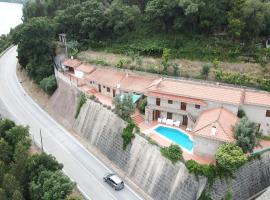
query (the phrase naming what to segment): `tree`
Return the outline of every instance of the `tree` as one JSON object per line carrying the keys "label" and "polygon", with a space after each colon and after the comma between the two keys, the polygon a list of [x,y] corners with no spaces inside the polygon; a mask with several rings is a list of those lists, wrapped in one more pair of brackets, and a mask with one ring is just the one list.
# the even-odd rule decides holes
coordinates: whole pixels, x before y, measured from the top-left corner
{"label": "tree", "polygon": [[7,131],[14,127],[15,125],[16,124],[12,121],[8,119],[3,119],[5,120],[0,120],[0,138],[4,138],[5,140],[6,136],[6,131]]}
{"label": "tree", "polygon": [[140,15],[140,11],[138,7],[134,5],[133,6],[129,6],[129,5],[123,3],[123,0],[113,0],[111,4],[108,8],[106,12],[108,21],[107,26],[113,30],[114,34],[119,35],[129,32],[133,30],[135,26],[135,23]]}
{"label": "tree", "polygon": [[4,189],[0,188],[0,199],[3,200],[8,200],[6,193]]}
{"label": "tree", "polygon": [[31,143],[30,137],[29,134],[29,127],[25,127],[20,125],[17,125],[15,126],[6,132],[6,139],[5,139],[12,148],[12,150],[14,150],[16,145],[20,142],[24,144],[25,146],[30,147]]}
{"label": "tree", "polygon": [[54,171],[61,170],[63,167],[63,165],[58,163],[56,159],[52,155],[48,155],[44,153],[40,154],[36,154],[31,157],[29,161],[27,170],[29,175],[30,180],[31,180],[43,171],[45,170],[50,171]]}
{"label": "tree", "polygon": [[12,200],[24,200],[23,196],[20,191],[16,190],[13,194],[12,196]]}
{"label": "tree", "polygon": [[172,27],[173,26],[176,15],[176,11],[178,7],[178,1],[176,0],[169,0],[171,1],[165,0],[149,0],[146,6],[145,11],[149,20],[157,20],[162,23],[163,26],[165,31],[168,32],[170,27]]}
{"label": "tree", "polygon": [[75,16],[81,23],[82,30],[81,31],[83,35],[84,38],[91,38],[91,39],[95,38],[99,38],[110,33],[110,31],[106,29],[107,18],[106,11],[108,6],[105,2],[97,0],[93,0],[89,1],[86,1],[81,4],[81,8],[79,11],[79,13]]}
{"label": "tree", "polygon": [[133,114],[135,110],[135,106],[133,102],[132,97],[130,94],[126,94],[122,96],[117,95],[114,99],[113,102],[115,106],[115,110],[116,114],[118,114],[122,119],[127,120],[130,118],[131,114]]}
{"label": "tree", "polygon": [[49,76],[53,74],[53,61],[52,42],[54,38],[54,22],[45,17],[35,17],[37,18],[32,18],[28,20],[24,23],[20,27],[16,32],[13,37],[14,42],[18,45],[18,56],[19,62],[23,68],[27,70],[27,75],[31,78],[37,83],[38,83],[44,78]]}
{"label": "tree", "polygon": [[3,161],[2,162],[0,158],[0,187],[3,180],[5,173],[6,169],[5,171],[6,167]]}
{"label": "tree", "polygon": [[3,179],[2,186],[2,187],[5,191],[8,198],[11,199],[12,196],[15,191],[19,189],[19,184],[15,177],[13,175],[9,174],[5,174]]}
{"label": "tree", "polygon": [[3,139],[0,139],[0,160],[4,162],[5,164],[9,164],[12,160],[12,149],[10,145]]}
{"label": "tree", "polygon": [[68,56],[71,57],[76,58],[77,55],[79,51],[78,46],[79,48],[79,44],[76,40],[72,40],[72,41],[67,42],[66,46],[67,45],[68,52]]}
{"label": "tree", "polygon": [[254,148],[257,144],[256,134],[257,132],[257,125],[253,122],[249,121],[247,117],[244,117],[235,125],[234,130],[234,135],[237,141],[236,142],[237,145],[242,148],[242,149],[245,153],[250,152],[252,152]]}
{"label": "tree", "polygon": [[30,195],[32,200],[40,200],[40,199],[44,200],[61,199],[65,199],[72,191],[75,186],[75,183],[71,182],[69,178],[64,175],[61,171],[51,172],[53,171],[42,171],[35,180],[33,180],[30,184]]}
{"label": "tree", "polygon": [[165,147],[161,149],[161,154],[165,157],[169,159],[173,164],[182,159],[183,159],[183,155],[182,155],[183,153],[180,147],[178,146],[180,145],[172,144],[168,147]]}
{"label": "tree", "polygon": [[217,151],[215,156],[217,164],[218,167],[229,173],[233,172],[234,171],[247,162],[247,158],[241,148],[236,145],[231,143],[227,143],[220,146]]}
{"label": "tree", "polygon": [[56,79],[54,75],[52,75],[50,76],[45,78],[40,81],[40,86],[43,90],[45,92],[49,95],[52,95],[57,88],[57,83]]}
{"label": "tree", "polygon": [[241,21],[243,21],[245,25],[244,30],[244,38],[249,41],[253,41],[256,40],[260,33],[266,28],[265,25],[270,16],[270,5],[268,1],[256,0],[246,0],[241,10]]}
{"label": "tree", "polygon": [[238,39],[241,37],[242,33],[243,30],[245,25],[241,20],[242,19],[231,19],[229,22],[228,28],[233,40]]}
{"label": "tree", "polygon": [[[12,163],[10,167],[10,171],[16,178],[20,184],[23,194],[26,194],[28,190],[28,186],[29,178],[27,171],[28,164],[29,160],[29,146],[24,144],[24,143],[25,142],[21,141],[16,144],[16,145],[13,157],[14,162]],[[20,196],[17,194],[16,194],[16,195]]]}

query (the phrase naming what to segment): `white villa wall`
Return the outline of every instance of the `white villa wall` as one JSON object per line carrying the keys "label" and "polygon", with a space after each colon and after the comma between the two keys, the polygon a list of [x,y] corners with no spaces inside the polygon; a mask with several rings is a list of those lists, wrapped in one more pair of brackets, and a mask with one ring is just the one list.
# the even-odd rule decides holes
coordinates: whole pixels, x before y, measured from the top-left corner
{"label": "white villa wall", "polygon": [[[109,86],[107,86],[100,84],[101,86],[101,94],[109,97],[113,98],[113,88],[111,87],[108,88],[110,88],[110,92],[107,92],[107,87]],[[95,82],[91,84],[89,83],[91,82],[87,81],[88,85],[96,89],[96,91],[99,91],[99,86],[98,86],[99,84]],[[116,91],[116,95],[120,93],[119,92],[116,88],[115,90]]]}
{"label": "white villa wall", "polygon": [[208,157],[214,158],[212,157],[214,157],[217,150],[219,146],[223,144],[223,142],[198,136],[193,136],[193,153],[195,153],[197,155]]}
{"label": "white villa wall", "polygon": [[[187,109],[186,111],[192,115],[192,116],[197,117],[199,116],[201,112],[207,109],[224,107],[225,108],[229,110],[235,114],[237,114],[238,110],[238,106],[234,105],[227,104],[216,102],[211,101],[207,101],[207,105],[205,106],[201,106],[200,109],[195,108],[195,104],[187,104]],[[180,110],[181,108],[181,102],[179,101],[173,101],[173,104],[168,104],[168,100],[166,99],[161,99],[160,103],[160,107],[170,108],[173,109]],[[149,97],[149,96],[147,97],[148,105],[156,105],[156,97]],[[182,117],[182,115],[176,115],[175,113],[175,116],[176,120],[179,120],[179,118],[177,119],[177,116],[180,117],[180,121]],[[162,117],[166,117],[166,112],[162,112],[161,115]]]}
{"label": "white villa wall", "polygon": [[85,74],[84,73],[84,72],[76,70],[75,71],[75,76],[79,78],[83,78]]}
{"label": "white villa wall", "polygon": [[243,105],[241,108],[245,111],[246,115],[250,120],[255,122],[261,124],[260,129],[264,135],[266,135],[270,136],[270,117],[266,117],[266,110],[270,110],[270,108],[257,106],[251,105]]}

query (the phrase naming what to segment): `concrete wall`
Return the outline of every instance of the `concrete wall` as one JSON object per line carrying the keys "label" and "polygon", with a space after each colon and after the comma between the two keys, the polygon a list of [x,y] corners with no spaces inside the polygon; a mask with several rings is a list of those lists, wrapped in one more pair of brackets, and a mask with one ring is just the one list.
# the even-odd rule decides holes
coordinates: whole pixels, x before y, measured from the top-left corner
{"label": "concrete wall", "polygon": [[204,137],[197,136],[193,136],[193,144],[194,144],[193,148],[193,152],[198,155],[209,157],[214,157],[215,154],[218,148],[223,142],[218,141],[210,139],[208,139]]}
{"label": "concrete wall", "polygon": [[231,192],[234,200],[246,200],[250,197],[256,194],[270,185],[270,151],[263,154],[261,160],[257,159],[250,162],[243,166],[233,175],[234,179],[228,181],[224,180],[216,179],[213,185],[208,191],[214,200],[221,200],[225,196],[227,192]]}
{"label": "concrete wall", "polygon": [[79,116],[74,125],[74,128],[79,135],[88,141],[89,145],[93,146],[104,155],[115,165],[124,172],[125,176],[129,177],[134,183],[154,199],[157,200],[196,200],[199,196],[204,187],[206,182],[206,178],[197,179],[191,174],[187,170],[184,164],[180,162],[174,165],[167,159],[162,156],[158,147],[154,145],[150,145],[147,140],[138,135],[135,138],[124,152],[122,148],[122,140],[121,136],[122,130],[126,125],[126,122],[125,122],[109,110],[99,104],[92,101],[88,100],[86,104],[83,106]]}
{"label": "concrete wall", "polygon": [[266,135],[270,136],[270,117],[266,117],[266,110],[270,110],[270,108],[257,106],[247,105],[245,105],[241,107],[245,112],[247,116],[250,120],[261,124],[260,129],[263,133],[265,135]]}

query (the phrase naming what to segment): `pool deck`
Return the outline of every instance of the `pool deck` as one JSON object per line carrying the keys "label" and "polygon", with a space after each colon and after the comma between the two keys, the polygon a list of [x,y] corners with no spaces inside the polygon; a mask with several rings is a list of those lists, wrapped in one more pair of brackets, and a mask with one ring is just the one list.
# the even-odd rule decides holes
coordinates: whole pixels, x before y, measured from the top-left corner
{"label": "pool deck", "polygon": [[[193,136],[191,133],[185,130],[186,128],[185,126],[175,127],[176,126],[171,126],[160,123],[156,122],[158,121],[154,121],[150,124],[145,124],[147,123],[143,122],[139,124],[138,125],[142,133],[143,133],[155,141],[159,145],[163,147],[169,147],[172,142],[169,141],[169,139],[165,139],[154,131],[154,128],[158,126],[159,125],[161,125],[173,128],[178,129],[188,135],[192,138]],[[194,154],[184,149],[183,150],[183,156],[185,160],[194,160],[202,164],[214,164],[215,162],[215,160],[211,158],[200,156]]]}

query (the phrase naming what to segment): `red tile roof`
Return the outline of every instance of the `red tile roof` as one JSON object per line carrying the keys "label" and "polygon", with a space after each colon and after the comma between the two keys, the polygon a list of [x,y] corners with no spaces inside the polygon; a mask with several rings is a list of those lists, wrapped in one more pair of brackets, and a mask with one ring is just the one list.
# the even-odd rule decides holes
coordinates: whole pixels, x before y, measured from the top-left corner
{"label": "red tile roof", "polygon": [[[233,142],[234,140],[233,131],[233,127],[239,120],[237,116],[230,111],[224,108],[213,108],[215,109],[211,109],[203,111],[197,120],[193,131],[194,135],[196,135],[213,139],[226,142]],[[212,130],[213,126],[217,128],[215,134],[212,133]]]}
{"label": "red tile roof", "polygon": [[229,104],[240,105],[242,102],[243,90],[241,89],[230,87],[213,85],[201,83],[197,83],[189,81],[184,81],[165,79],[159,83],[149,88],[149,92],[154,92],[179,96],[212,101],[216,101]]}
{"label": "red tile roof", "polygon": [[63,63],[64,66],[74,68],[74,69],[78,67],[80,65],[81,65],[82,62],[80,60],[74,59],[66,59]]}
{"label": "red tile roof", "polygon": [[204,101],[199,99],[190,98],[177,95],[173,95],[165,94],[154,92],[150,92],[148,93],[147,94],[147,95],[152,96],[159,98],[165,99],[178,101],[192,104],[200,105],[204,106],[208,104]]}
{"label": "red tile roof", "polygon": [[97,69],[88,64],[82,63],[84,64],[79,65],[76,69],[78,71],[84,72],[84,73],[88,74],[96,70]]}
{"label": "red tile roof", "polygon": [[149,76],[132,75],[128,75],[121,81],[120,88],[120,89],[128,92],[129,91],[140,93],[146,93],[147,89],[156,78]]}
{"label": "red tile roof", "polygon": [[121,83],[121,81],[125,78],[126,74],[127,73],[115,71],[113,70],[104,69],[98,68],[100,69],[97,69],[93,72],[87,76],[86,77],[87,80],[89,81],[93,81],[99,84],[115,88],[117,88],[117,85]]}
{"label": "red tile roof", "polygon": [[270,94],[265,92],[253,91],[246,91],[245,94],[244,102],[242,103],[249,105],[256,105],[261,106],[270,107]]}

